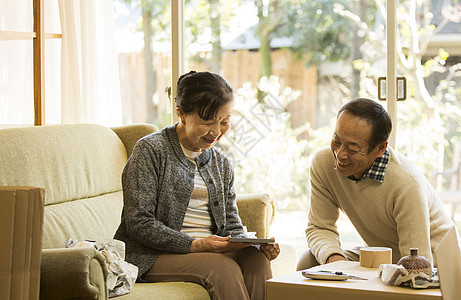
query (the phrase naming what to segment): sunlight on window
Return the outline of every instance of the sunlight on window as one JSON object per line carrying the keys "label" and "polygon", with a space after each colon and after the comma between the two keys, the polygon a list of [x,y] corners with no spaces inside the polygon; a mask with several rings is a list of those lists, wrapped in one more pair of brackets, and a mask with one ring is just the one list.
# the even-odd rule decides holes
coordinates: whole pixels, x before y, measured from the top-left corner
{"label": "sunlight on window", "polygon": [[[275,203],[277,211],[272,233],[301,249],[307,248],[304,235],[309,207],[309,174],[310,160],[314,152],[328,145],[333,131],[336,113],[343,104],[352,98],[365,97],[376,99],[378,78],[386,75],[385,7],[382,1],[373,2],[329,1],[220,1],[190,0],[185,3],[185,29],[186,70],[218,72],[234,87],[236,104],[231,130],[219,145],[231,158],[234,164],[236,190],[240,193],[260,192],[270,194]],[[455,2],[445,1],[427,7],[421,3],[417,13],[411,14],[406,2],[401,3],[399,9],[399,76],[404,76],[412,90],[407,90],[407,100],[398,104],[397,138],[399,151],[408,156],[429,176],[435,170],[447,169],[452,160],[454,143],[461,140],[460,82],[461,48],[452,46],[461,40],[461,23],[447,9],[447,3],[454,9],[460,6]],[[115,4],[120,74],[125,123],[150,122],[162,127],[168,124],[166,114],[169,103],[164,93],[170,78],[169,6],[161,1],[151,7],[141,7],[141,1],[127,2],[116,0]],[[342,244],[346,247],[353,247],[362,242],[346,217],[342,215],[338,223]],[[447,182],[438,182],[439,191],[447,188]],[[410,41],[418,41],[414,46],[426,45],[417,52]],[[143,21],[143,16],[151,16],[150,22]],[[407,30],[410,25],[419,30]],[[427,32],[414,37],[414,33]]]}

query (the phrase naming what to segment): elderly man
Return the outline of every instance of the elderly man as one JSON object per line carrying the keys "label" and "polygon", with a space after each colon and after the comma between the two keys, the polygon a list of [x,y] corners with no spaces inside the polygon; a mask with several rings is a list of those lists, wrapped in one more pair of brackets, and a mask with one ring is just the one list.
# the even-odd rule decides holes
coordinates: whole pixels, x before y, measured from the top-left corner
{"label": "elderly man", "polygon": [[341,248],[339,236],[336,225],[341,210],[347,215],[367,246],[379,246],[392,248],[392,260],[394,264],[403,256],[410,255],[410,248],[415,247],[419,249],[418,254],[426,257],[432,261],[432,252],[445,234],[454,224],[445,210],[437,194],[423,174],[410,160],[393,150],[388,144],[388,138],[392,128],[390,117],[383,107],[375,101],[362,98],[349,101],[338,112],[335,130],[331,142],[330,149],[324,148],[315,154],[310,171],[311,183],[311,203],[306,234],[309,250],[303,254],[298,263],[298,271],[319,264],[329,263],[340,260],[358,260],[358,248],[354,250],[345,250]]}

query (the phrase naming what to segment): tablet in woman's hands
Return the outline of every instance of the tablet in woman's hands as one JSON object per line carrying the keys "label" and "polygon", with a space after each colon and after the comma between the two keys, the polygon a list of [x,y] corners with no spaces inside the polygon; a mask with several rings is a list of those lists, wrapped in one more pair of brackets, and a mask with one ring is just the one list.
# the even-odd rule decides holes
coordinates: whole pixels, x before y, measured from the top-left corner
{"label": "tablet in woman's hands", "polygon": [[256,244],[271,244],[275,242],[275,239],[271,238],[248,238],[234,237],[230,237],[228,241],[231,242],[247,243]]}

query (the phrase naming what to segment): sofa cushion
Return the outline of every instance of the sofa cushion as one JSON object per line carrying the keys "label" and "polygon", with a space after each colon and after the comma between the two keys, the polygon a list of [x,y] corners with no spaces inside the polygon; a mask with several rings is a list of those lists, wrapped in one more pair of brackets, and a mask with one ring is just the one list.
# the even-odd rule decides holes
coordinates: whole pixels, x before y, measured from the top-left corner
{"label": "sofa cushion", "polygon": [[115,298],[118,300],[136,300],[177,299],[200,300],[208,300],[211,298],[205,288],[198,284],[187,282],[159,282],[155,283],[136,283],[132,291],[128,294]]}
{"label": "sofa cushion", "polygon": [[92,197],[121,190],[121,174],[127,159],[125,146],[115,133],[109,128],[103,126],[91,124],[79,124],[75,125],[54,125],[35,127],[4,129],[0,130],[0,186],[33,186],[45,188],[45,205],[49,205],[79,199]]}
{"label": "sofa cushion", "polygon": [[113,237],[118,227],[120,221],[123,204],[122,191],[106,194],[95,197],[62,203],[58,205],[49,205],[45,207],[43,230],[42,248],[45,249],[64,247],[67,240],[71,237],[75,242],[86,240],[103,241]]}

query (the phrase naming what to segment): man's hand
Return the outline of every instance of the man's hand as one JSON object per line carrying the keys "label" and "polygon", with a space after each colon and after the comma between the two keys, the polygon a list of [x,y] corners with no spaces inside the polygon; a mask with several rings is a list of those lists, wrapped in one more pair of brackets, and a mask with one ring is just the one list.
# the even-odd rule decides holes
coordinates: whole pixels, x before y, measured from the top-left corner
{"label": "man's hand", "polygon": [[225,237],[221,237],[216,235],[212,235],[202,239],[195,239],[192,243],[189,251],[190,253],[197,252],[212,252],[223,253],[242,249],[251,245],[248,243],[231,243],[227,240],[229,240],[230,236]]}
{"label": "man's hand", "polygon": [[337,261],[345,261],[346,259],[346,258],[339,254],[333,254],[329,256],[326,263],[331,263]]}
{"label": "man's hand", "polygon": [[278,243],[274,243],[272,244],[264,244],[260,246],[260,251],[262,251],[269,260],[272,260],[276,258],[280,253],[280,248]]}

